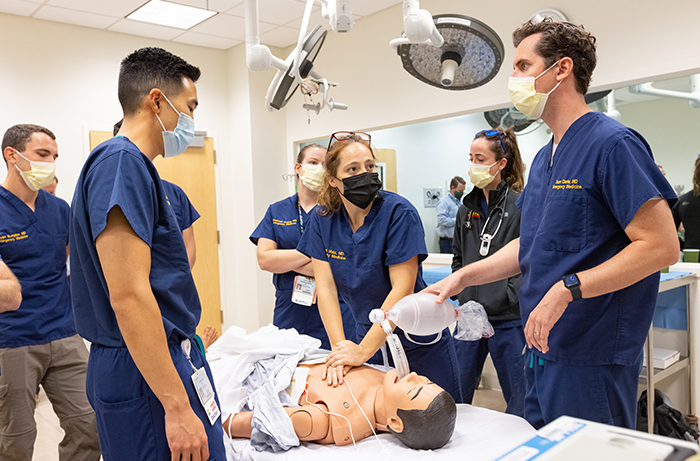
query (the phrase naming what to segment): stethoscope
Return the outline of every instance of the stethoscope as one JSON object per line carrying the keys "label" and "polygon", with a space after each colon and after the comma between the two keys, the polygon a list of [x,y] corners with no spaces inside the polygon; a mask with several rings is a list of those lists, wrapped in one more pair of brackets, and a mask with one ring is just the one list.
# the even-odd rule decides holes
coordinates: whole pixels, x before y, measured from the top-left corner
{"label": "stethoscope", "polygon": [[[489,252],[492,239],[494,238],[500,229],[505,213],[503,206],[506,203],[509,187],[506,187],[505,193],[501,200],[492,208],[485,222],[479,237],[481,241],[479,252],[480,256],[487,256]],[[486,230],[491,219],[496,210],[500,210],[501,211],[498,225],[493,233],[487,233]],[[472,228],[472,219],[473,211],[470,211],[465,227],[470,231]]]}

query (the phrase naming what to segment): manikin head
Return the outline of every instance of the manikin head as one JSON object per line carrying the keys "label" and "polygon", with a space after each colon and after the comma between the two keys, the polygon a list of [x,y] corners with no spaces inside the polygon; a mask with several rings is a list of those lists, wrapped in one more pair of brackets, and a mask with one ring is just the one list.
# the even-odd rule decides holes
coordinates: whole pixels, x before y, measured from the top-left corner
{"label": "manikin head", "polygon": [[445,445],[450,439],[454,430],[456,419],[456,405],[452,396],[436,384],[432,383],[428,378],[412,373],[398,381],[396,370],[391,370],[385,376],[382,390],[384,397],[383,405],[387,420],[387,430],[395,434],[403,444],[410,448],[417,449],[438,449]]}

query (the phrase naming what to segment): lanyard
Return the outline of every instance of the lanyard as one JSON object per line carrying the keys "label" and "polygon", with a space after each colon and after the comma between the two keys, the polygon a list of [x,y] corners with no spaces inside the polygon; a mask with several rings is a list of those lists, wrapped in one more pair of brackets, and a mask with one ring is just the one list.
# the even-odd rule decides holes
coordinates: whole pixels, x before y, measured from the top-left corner
{"label": "lanyard", "polygon": [[299,223],[302,236],[304,231],[304,226],[302,212],[299,197],[297,202],[298,204],[298,209]]}

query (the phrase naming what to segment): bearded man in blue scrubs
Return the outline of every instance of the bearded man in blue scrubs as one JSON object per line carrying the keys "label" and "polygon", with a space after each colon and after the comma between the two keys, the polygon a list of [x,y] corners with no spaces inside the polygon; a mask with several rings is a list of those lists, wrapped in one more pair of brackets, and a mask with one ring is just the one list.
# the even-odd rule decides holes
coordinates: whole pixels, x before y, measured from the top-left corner
{"label": "bearded man in blue scrubs", "polygon": [[210,371],[203,353],[193,340],[201,309],[182,235],[162,182],[152,162],[158,156],[171,157],[183,153],[194,136],[194,111],[198,104],[195,82],[200,78],[200,70],[161,48],[142,48],[122,60],[118,83],[118,95],[125,116],[119,135],[99,145],[90,155],[77,182],[71,215],[71,283],[77,330],[92,343],[88,370],[87,393],[96,414],[105,460],[190,460],[225,459],[219,405]]}
{"label": "bearded man in blue scrubs", "polygon": [[526,392],[524,415],[536,429],[563,415],[631,428],[636,426],[637,381],[642,365],[642,348],[653,317],[659,284],[659,270],[678,261],[679,247],[670,207],[676,202],[675,193],[654,162],[650,147],[641,135],[605,115],[590,111],[584,100],[596,62],[596,39],[581,26],[547,20],[537,24],[527,22],[512,34],[516,50],[509,91],[515,107],[529,117],[542,119],[552,131],[553,139],[539,151],[531,166],[528,184],[517,203],[522,212],[520,237],[492,256],[468,266],[428,289],[443,300],[467,287],[491,282],[523,272],[523,280],[519,295],[525,338],[529,349],[525,355]]}
{"label": "bearded man in blue scrubs", "polygon": [[18,279],[23,291],[19,308],[13,311],[0,313],[0,460],[31,460],[37,432],[34,414],[38,385],[42,384],[66,435],[59,446],[59,460],[100,460],[100,448],[94,414],[86,397],[85,386],[88,355],[84,342],[76,333],[73,317],[66,263],[68,250],[69,204],[41,189],[53,181],[58,150],[54,134],[46,128],[36,125],[15,125],[5,132],[1,143],[8,174],[0,189],[0,258]]}

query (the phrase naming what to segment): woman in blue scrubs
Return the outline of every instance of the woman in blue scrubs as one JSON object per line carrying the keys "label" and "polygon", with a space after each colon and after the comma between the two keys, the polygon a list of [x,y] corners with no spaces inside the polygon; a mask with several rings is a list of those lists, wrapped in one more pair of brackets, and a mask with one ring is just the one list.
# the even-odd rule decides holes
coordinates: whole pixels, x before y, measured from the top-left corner
{"label": "woman in blue scrubs", "polygon": [[[339,132],[332,135],[326,159],[326,178],[320,191],[318,212],[314,213],[297,249],[312,258],[320,312],[333,349],[327,358],[324,378],[330,386],[343,383],[343,376],[350,368],[368,362],[380,363],[379,350],[386,340],[386,335],[379,325],[372,325],[368,313],[375,308],[389,309],[402,298],[426,288],[422,276],[421,262],[427,257],[423,226],[417,211],[407,200],[396,194],[381,189],[369,135],[362,133]],[[410,336],[420,345],[409,341],[397,327],[411,370],[428,378],[449,392],[457,401],[461,401],[457,361],[453,340],[447,329],[442,332],[442,336],[435,344],[425,345],[435,340],[436,336]],[[353,313],[357,322],[357,343],[349,339],[352,332],[343,328],[341,311],[337,301],[340,294]]]}
{"label": "woman in blue scrubs", "polygon": [[[295,328],[299,333],[308,335],[321,340],[321,347],[330,351],[331,347],[315,302],[306,305],[293,301],[295,287],[304,276],[313,278],[314,274],[310,258],[297,251],[296,247],[307,226],[311,212],[316,206],[324,172],[323,166],[326,149],[318,144],[311,144],[302,148],[297,156],[295,168],[298,179],[298,192],[292,196],[270,205],[263,219],[250,237],[251,241],[257,245],[257,256],[260,269],[274,273],[273,282],[276,289],[276,299],[273,317],[273,325],[283,329]],[[354,318],[343,302],[339,300],[341,307],[343,324],[347,330],[354,330]]]}

